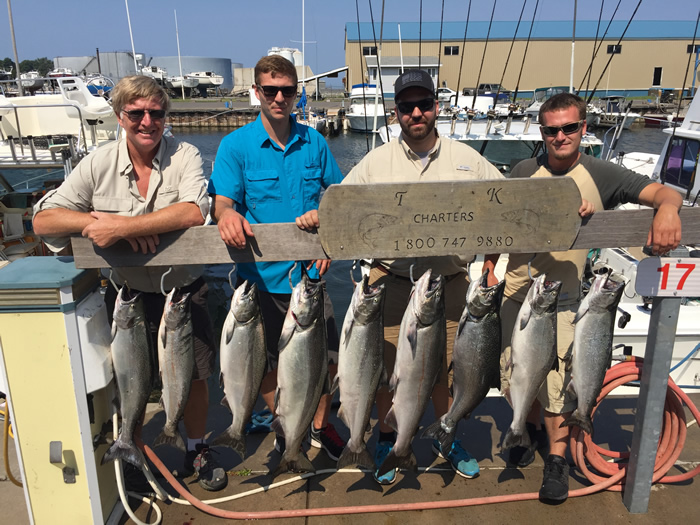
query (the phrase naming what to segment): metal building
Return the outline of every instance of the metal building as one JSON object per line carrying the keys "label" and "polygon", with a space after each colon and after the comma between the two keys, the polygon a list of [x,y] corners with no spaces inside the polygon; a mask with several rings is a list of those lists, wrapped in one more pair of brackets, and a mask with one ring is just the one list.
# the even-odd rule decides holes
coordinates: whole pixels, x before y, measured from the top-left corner
{"label": "metal building", "polygon": [[71,57],[57,57],[53,59],[55,69],[59,67],[69,68],[79,75],[102,72],[101,74],[112,79],[116,83],[122,78],[127,76],[136,74],[136,70],[134,64],[134,58],[132,52],[100,52],[93,56]]}

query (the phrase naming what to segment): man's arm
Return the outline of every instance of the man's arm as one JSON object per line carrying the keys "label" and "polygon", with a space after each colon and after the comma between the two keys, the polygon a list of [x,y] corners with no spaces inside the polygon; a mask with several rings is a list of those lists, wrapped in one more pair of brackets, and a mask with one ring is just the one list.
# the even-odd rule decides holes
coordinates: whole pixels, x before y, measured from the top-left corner
{"label": "man's arm", "polygon": [[214,195],[212,214],[217,222],[217,224],[221,238],[227,245],[241,249],[246,247],[246,235],[254,238],[254,234],[248,221],[239,213],[234,208],[235,202],[230,198],[219,195]]}
{"label": "man's arm", "polygon": [[486,254],[484,257],[484,262],[482,272],[487,270],[489,270],[489,274],[487,278],[487,284],[489,287],[494,285],[498,283],[498,279],[495,274],[495,267],[501,254]]}
{"label": "man's arm", "polygon": [[648,206],[653,207],[656,211],[648,236],[647,245],[652,247],[652,252],[656,255],[662,255],[677,247],[681,239],[681,223],[679,212],[683,202],[682,196],[676,190],[658,183],[652,183],[644,188],[639,195],[639,203]]}

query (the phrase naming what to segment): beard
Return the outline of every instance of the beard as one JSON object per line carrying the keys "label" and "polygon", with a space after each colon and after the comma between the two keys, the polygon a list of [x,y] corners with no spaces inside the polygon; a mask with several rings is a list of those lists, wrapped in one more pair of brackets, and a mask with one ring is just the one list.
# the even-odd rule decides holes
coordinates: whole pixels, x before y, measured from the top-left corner
{"label": "beard", "polygon": [[[406,124],[400,120],[400,125],[404,135],[414,140],[421,140],[434,133],[435,125],[435,119],[429,120],[423,116],[418,122],[412,119]],[[422,123],[425,126],[418,128],[410,125],[418,123]]]}

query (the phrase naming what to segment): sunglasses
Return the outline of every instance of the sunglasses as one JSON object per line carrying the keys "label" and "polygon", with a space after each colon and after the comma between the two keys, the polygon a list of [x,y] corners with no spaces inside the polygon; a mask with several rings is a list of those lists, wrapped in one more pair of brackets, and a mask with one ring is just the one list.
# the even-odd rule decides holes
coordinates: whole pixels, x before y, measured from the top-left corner
{"label": "sunglasses", "polygon": [[291,98],[296,96],[297,92],[297,86],[266,86],[258,85],[258,88],[261,89],[265,97],[275,98],[277,95],[280,90],[285,98]]}
{"label": "sunglasses", "polygon": [[542,133],[547,136],[556,136],[561,131],[563,134],[568,135],[578,132],[581,128],[584,122],[584,120],[577,121],[579,122],[570,123],[560,127],[556,126],[541,126]]}
{"label": "sunglasses", "polygon": [[404,114],[412,114],[416,106],[421,112],[425,112],[430,110],[434,110],[435,106],[435,98],[426,98],[417,101],[407,102],[399,102],[396,104],[399,111]]}
{"label": "sunglasses", "polygon": [[166,111],[162,109],[156,110],[152,110],[137,109],[133,110],[122,110],[122,113],[126,114],[129,119],[134,122],[142,120],[146,112],[149,114],[152,120],[159,120],[164,119],[166,115]]}

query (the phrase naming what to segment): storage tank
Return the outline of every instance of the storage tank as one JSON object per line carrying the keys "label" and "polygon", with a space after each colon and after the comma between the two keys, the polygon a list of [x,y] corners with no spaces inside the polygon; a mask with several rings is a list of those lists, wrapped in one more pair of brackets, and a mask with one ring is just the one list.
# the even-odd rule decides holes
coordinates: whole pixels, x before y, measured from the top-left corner
{"label": "storage tank", "polygon": [[303,56],[302,52],[297,49],[296,48],[293,52],[293,62],[295,66],[303,66]]}
{"label": "storage tank", "polygon": [[268,56],[273,55],[277,55],[281,56],[285,58],[294,64],[293,50],[289,48],[285,48],[273,47],[268,52]]}

